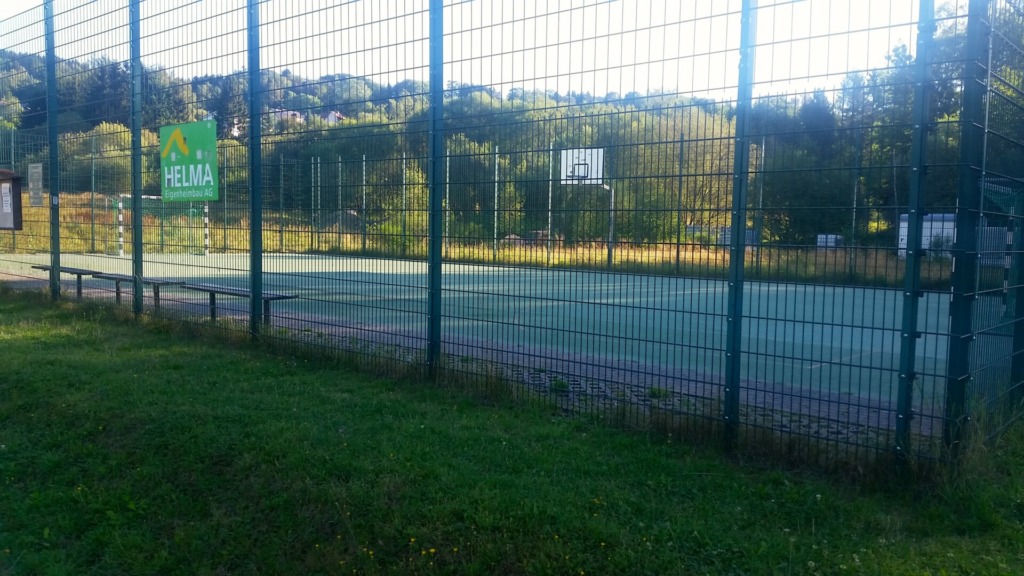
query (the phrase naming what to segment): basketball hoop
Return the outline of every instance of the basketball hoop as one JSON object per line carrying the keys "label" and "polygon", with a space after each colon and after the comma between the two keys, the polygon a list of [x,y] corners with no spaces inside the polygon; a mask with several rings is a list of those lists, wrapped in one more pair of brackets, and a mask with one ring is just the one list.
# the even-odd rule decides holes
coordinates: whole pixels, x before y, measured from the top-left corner
{"label": "basketball hoop", "polygon": [[581,149],[567,149],[562,151],[561,158],[561,184],[587,185],[603,185],[603,156],[604,150],[599,148],[583,148]]}

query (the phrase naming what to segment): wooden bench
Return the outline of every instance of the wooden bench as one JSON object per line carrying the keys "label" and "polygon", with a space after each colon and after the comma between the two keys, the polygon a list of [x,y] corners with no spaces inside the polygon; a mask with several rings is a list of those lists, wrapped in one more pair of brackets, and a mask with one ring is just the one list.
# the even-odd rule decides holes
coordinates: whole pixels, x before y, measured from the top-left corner
{"label": "wooden bench", "polygon": [[[161,286],[177,286],[185,283],[181,281],[169,280],[154,278],[142,278],[142,284],[151,286],[153,294],[154,307],[159,310],[160,304],[160,290]],[[94,278],[114,281],[115,285],[115,297],[117,303],[121,303],[121,282],[133,282],[134,277],[130,275],[111,273],[97,273],[92,275]]]}
{"label": "wooden bench", "polygon": [[[249,298],[253,298],[251,290],[244,288],[224,286],[208,284],[191,284],[185,283],[182,288],[195,291],[206,292],[209,294],[210,315],[212,321],[216,321],[216,295],[222,295]],[[271,303],[274,301],[292,299],[299,297],[295,294],[288,294],[268,292],[263,292],[262,296],[263,324],[269,325],[271,314]]]}
{"label": "wooden bench", "polygon": [[[100,273],[99,271],[70,267],[60,266],[59,271],[64,274],[71,274],[76,276],[76,294],[78,299],[82,299],[83,289],[83,276],[93,276]],[[35,265],[31,268],[49,272],[53,269],[51,265]]]}

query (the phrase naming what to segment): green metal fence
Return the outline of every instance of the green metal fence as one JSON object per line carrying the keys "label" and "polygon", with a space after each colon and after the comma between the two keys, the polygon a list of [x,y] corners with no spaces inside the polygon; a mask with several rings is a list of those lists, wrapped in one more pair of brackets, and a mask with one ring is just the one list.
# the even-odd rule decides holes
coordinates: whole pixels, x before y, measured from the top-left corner
{"label": "green metal fence", "polygon": [[[944,457],[975,436],[995,433],[1022,413],[1024,370],[1022,107],[1024,8],[1015,0],[645,2],[638,0],[319,2],[182,3],[160,0],[79,2],[56,0],[0,22],[0,165],[24,174],[41,165],[43,195],[26,202],[25,229],[0,232],[0,277],[17,286],[48,286],[55,295],[114,300],[140,314],[158,314],[311,346],[426,366],[436,377],[502,382],[515,393],[548,400],[560,409],[684,435],[710,435],[742,449],[774,449],[827,464],[885,454]],[[162,127],[202,120],[216,123],[218,198],[210,201],[165,202]]]}

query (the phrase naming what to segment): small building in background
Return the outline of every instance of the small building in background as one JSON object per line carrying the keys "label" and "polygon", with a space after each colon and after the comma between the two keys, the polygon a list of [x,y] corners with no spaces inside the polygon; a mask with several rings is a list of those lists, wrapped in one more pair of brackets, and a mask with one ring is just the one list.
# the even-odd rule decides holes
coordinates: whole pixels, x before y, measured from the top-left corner
{"label": "small building in background", "polygon": [[818,234],[816,240],[816,247],[819,249],[834,249],[844,247],[844,236],[837,234]]}
{"label": "small building in background", "polygon": [[[933,258],[952,259],[956,235],[956,215],[952,213],[926,214],[922,220],[922,239],[921,246],[926,256]],[[989,226],[983,219],[982,225],[978,229],[978,257],[980,266],[1003,267],[1008,265],[1007,245],[1012,242],[1012,238],[1008,238],[1008,229],[1004,226]],[[908,214],[901,214],[898,241],[898,254],[901,259],[906,258],[908,241]]]}

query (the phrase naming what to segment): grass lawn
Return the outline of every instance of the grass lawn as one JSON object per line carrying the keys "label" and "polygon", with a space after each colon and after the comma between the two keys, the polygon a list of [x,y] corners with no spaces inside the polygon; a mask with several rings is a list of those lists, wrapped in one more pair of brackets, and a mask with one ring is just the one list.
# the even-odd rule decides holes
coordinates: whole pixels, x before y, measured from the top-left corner
{"label": "grass lawn", "polygon": [[1024,574],[1024,427],[1019,424],[996,445],[971,456],[978,466],[958,479],[898,489],[890,485],[856,486],[810,473],[744,464],[711,449],[682,446],[662,437],[622,432],[539,408],[481,401],[458,391],[415,381],[375,378],[300,357],[276,356],[214,338],[186,336],[166,326],[116,321],[100,306],[51,305],[40,295],[0,291],[0,574]]}

